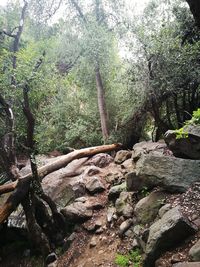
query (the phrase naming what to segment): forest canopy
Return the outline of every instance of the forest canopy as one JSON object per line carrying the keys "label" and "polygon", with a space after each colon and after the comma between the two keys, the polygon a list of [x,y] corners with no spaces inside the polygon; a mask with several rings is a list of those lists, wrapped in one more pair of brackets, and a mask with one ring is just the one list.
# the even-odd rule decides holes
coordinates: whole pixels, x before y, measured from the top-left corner
{"label": "forest canopy", "polygon": [[[186,1],[174,0],[169,2],[158,0],[149,1],[144,8],[143,13],[133,6],[131,10],[126,1],[75,1],[9,1],[6,6],[0,8],[0,65],[1,69],[0,76],[1,95],[11,104],[15,118],[15,129],[17,150],[21,152],[26,144],[26,124],[21,105],[23,97],[23,84],[28,84],[28,90],[30,106],[35,118],[35,138],[37,151],[42,153],[56,149],[62,151],[67,147],[77,148],[101,144],[105,142],[116,141],[122,142],[126,147],[130,147],[141,138],[159,140],[168,128],[175,129],[181,127],[184,121],[191,118],[191,114],[199,105],[199,32]],[[1,116],[1,125],[0,132],[3,137],[6,130]]]}

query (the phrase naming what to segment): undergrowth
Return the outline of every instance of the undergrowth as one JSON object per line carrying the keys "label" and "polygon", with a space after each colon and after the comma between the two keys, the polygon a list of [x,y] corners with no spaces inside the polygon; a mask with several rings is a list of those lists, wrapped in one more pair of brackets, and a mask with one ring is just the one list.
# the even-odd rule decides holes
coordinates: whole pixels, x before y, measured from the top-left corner
{"label": "undergrowth", "polygon": [[117,254],[115,260],[115,264],[116,264],[121,267],[126,267],[130,266],[135,267],[141,267],[142,265],[142,260],[141,253],[139,249],[137,249],[130,251],[127,255]]}

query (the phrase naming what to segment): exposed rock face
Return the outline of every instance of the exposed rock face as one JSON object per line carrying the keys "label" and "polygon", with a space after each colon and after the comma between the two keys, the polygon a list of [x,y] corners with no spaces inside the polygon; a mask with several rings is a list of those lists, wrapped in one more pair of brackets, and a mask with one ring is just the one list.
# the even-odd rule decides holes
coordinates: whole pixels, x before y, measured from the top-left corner
{"label": "exposed rock face", "polygon": [[161,154],[164,154],[165,150],[167,147],[165,143],[163,142],[155,142],[149,141],[147,142],[146,141],[138,143],[133,146],[132,158],[134,161],[135,162],[144,154],[148,154],[152,152],[152,151],[156,151]]}
{"label": "exposed rock face", "polygon": [[92,210],[87,208],[83,203],[79,202],[72,203],[74,204],[69,205],[60,211],[64,214],[63,215],[67,218],[67,220],[74,222],[77,222],[86,220],[92,217],[93,213],[93,211]]}
{"label": "exposed rock face", "polygon": [[158,213],[159,209],[163,204],[163,202],[165,198],[165,196],[163,192],[152,192],[151,194],[146,197],[141,199],[136,205],[134,211],[135,216],[137,217],[138,222],[144,224],[152,222],[156,217]]}
{"label": "exposed rock face", "polygon": [[188,136],[181,138],[176,139],[176,135],[175,131],[170,130],[166,132],[165,137],[165,141],[169,148],[173,153],[176,157],[186,158],[195,159],[200,159],[200,126],[194,125],[188,125],[183,128],[183,132]]}
{"label": "exposed rock face", "polygon": [[160,186],[172,192],[178,191],[180,192],[184,192],[190,187],[192,183],[200,181],[200,177],[199,173],[200,167],[200,160],[196,161],[194,160],[175,158],[168,156],[163,156],[152,153],[153,154],[145,155],[143,154],[136,164],[136,176],[138,179],[138,183],[140,187],[145,186],[152,188],[156,186]]}
{"label": "exposed rock face", "polygon": [[198,240],[198,242],[193,246],[192,247],[189,252],[190,258],[191,256],[192,261],[200,261],[200,240]]}
{"label": "exposed rock face", "polygon": [[132,153],[129,151],[125,150],[121,150],[117,152],[114,160],[116,162],[114,163],[120,164],[124,162],[126,160],[130,158],[131,158]]}
{"label": "exposed rock face", "polygon": [[150,228],[148,240],[146,246],[146,257],[144,263],[144,267],[153,267],[156,259],[164,252],[168,249],[172,248],[196,231],[196,228],[184,217],[180,211],[180,207],[177,206],[164,214],[162,218],[154,223]]}

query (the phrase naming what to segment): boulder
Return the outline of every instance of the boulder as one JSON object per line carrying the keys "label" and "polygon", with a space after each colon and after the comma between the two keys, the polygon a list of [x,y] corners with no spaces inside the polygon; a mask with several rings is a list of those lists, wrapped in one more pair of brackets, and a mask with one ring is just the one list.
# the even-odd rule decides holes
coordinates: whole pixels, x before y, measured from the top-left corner
{"label": "boulder", "polygon": [[200,261],[200,240],[198,240],[196,244],[190,248],[192,249],[189,250],[189,254],[193,262],[194,261]]}
{"label": "boulder", "polygon": [[134,168],[135,170],[135,163],[134,163],[132,158],[126,160],[121,164],[121,168],[126,171],[129,172],[133,170]]}
{"label": "boulder", "polygon": [[152,151],[156,151],[161,154],[164,154],[165,150],[167,146],[166,145],[163,141],[157,142],[148,141],[145,141],[138,143],[133,146],[132,158],[135,163],[143,154],[148,154],[152,152]]}
{"label": "boulder", "polygon": [[59,207],[64,208],[65,206],[70,204],[77,198],[84,196],[86,192],[85,184],[77,182],[73,185],[69,185],[64,188],[64,186],[62,190],[58,190],[60,191],[56,198],[56,203]]}
{"label": "boulder", "polygon": [[174,247],[188,237],[193,234],[197,230],[180,211],[180,206],[178,206],[165,213],[161,219],[157,221],[151,226],[149,230],[149,234],[145,252],[146,253],[146,257],[144,261],[144,267],[154,267],[155,262],[160,256],[164,252]]}
{"label": "boulder", "polygon": [[104,208],[105,204],[104,201],[103,201],[97,197],[91,196],[87,196],[85,197],[79,198],[74,201],[79,204],[80,203],[81,203],[87,208],[85,209],[92,210],[98,210]]}
{"label": "boulder", "polygon": [[176,131],[174,131],[170,130],[166,132],[165,137],[165,141],[170,150],[171,150],[176,157],[186,158],[195,159],[200,159],[200,126],[198,125],[188,125],[183,127],[183,132],[182,137],[177,138],[177,136]]}
{"label": "boulder", "polygon": [[153,192],[149,195],[144,198],[141,199],[136,205],[134,211],[134,213],[139,223],[144,224],[152,222],[156,217],[160,208],[163,204],[163,202],[165,199],[165,195],[163,192],[159,191],[157,192]]}
{"label": "boulder", "polygon": [[123,182],[122,184],[114,186],[110,188],[108,196],[109,200],[116,200],[119,196],[121,192],[126,190],[126,182]]}
{"label": "boulder", "polygon": [[119,215],[123,215],[124,217],[128,218],[132,217],[133,213],[133,209],[131,205],[130,206],[131,200],[131,196],[129,192],[121,192],[119,197],[116,201],[115,205],[117,214]]}
{"label": "boulder", "polygon": [[168,156],[153,154],[145,155],[143,154],[141,158],[137,161],[136,166],[136,177],[134,177],[135,180],[138,179],[138,183],[140,187],[145,186],[152,188],[156,186],[160,186],[171,192],[184,192],[190,187],[192,183],[200,181],[199,168],[200,170],[200,160],[196,160],[176,158]]}
{"label": "boulder", "polygon": [[111,172],[107,174],[105,178],[106,182],[112,185],[117,185],[121,183],[123,183],[121,182],[125,179],[124,178],[121,172]]}
{"label": "boulder", "polygon": [[116,164],[120,164],[124,162],[126,160],[130,158],[131,158],[132,153],[129,151],[125,150],[121,150],[117,152],[115,157],[114,161]]}
{"label": "boulder", "polygon": [[85,186],[86,184],[86,189],[92,194],[94,194],[98,192],[101,192],[105,190],[105,188],[101,181],[99,177],[95,176],[91,177],[89,177],[86,181]]}
{"label": "boulder", "polygon": [[101,171],[102,170],[98,167],[94,166],[90,166],[85,170],[83,175],[86,176],[92,176],[100,173]]}
{"label": "boulder", "polygon": [[90,159],[88,160],[87,164],[90,165],[95,165],[96,167],[103,168],[107,166],[112,162],[113,162],[113,158],[108,154],[104,153],[100,153],[96,155],[95,155]]}
{"label": "boulder", "polygon": [[85,204],[80,202],[76,202],[74,203],[69,205],[62,209],[61,210],[62,214],[66,217],[68,221],[74,222],[78,222],[86,220],[92,217],[93,213],[93,211],[92,210],[87,208]]}

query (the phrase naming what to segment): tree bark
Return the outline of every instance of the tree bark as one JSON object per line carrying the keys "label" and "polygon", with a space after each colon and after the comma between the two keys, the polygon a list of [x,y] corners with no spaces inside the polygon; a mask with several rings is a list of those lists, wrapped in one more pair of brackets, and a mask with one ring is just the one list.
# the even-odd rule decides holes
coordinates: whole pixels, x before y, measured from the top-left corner
{"label": "tree bark", "polygon": [[108,139],[109,135],[108,120],[106,105],[105,98],[105,91],[103,85],[102,79],[99,68],[98,63],[95,69],[95,73],[96,83],[98,98],[98,105],[100,116],[101,124],[101,128],[104,141],[104,142]]}
{"label": "tree bark", "polygon": [[198,0],[186,0],[189,5],[190,9],[192,13],[196,23],[199,28],[200,28],[200,1]]}

